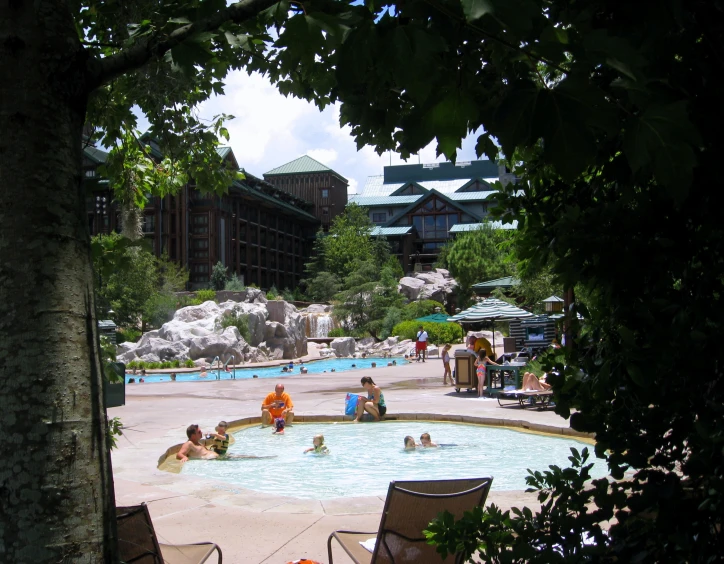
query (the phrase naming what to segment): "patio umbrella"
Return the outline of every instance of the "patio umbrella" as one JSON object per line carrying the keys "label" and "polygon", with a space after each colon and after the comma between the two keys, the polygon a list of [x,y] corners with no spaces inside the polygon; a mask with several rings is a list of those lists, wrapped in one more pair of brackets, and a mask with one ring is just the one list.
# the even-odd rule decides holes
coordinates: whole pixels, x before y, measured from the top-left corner
{"label": "patio umbrella", "polygon": [[448,315],[441,313],[436,313],[434,314],[428,315],[420,318],[416,318],[415,321],[423,322],[427,322],[444,323],[448,322]]}
{"label": "patio umbrella", "polygon": [[461,323],[470,323],[484,321],[493,321],[493,349],[495,352],[495,320],[500,319],[506,320],[517,319],[532,317],[532,313],[495,298],[488,298],[450,318],[447,320]]}

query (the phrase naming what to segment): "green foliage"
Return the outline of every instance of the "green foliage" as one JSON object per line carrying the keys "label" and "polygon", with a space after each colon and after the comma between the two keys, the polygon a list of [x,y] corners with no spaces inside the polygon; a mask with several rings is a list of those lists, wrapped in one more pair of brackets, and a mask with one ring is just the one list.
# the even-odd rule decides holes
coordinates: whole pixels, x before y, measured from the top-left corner
{"label": "green foliage", "polygon": [[281,295],[282,299],[288,302],[291,302],[296,300],[295,294],[287,287],[286,286],[283,290]]}
{"label": "green foliage", "polygon": [[223,290],[230,291],[240,292],[245,290],[246,288],[244,284],[243,279],[234,272],[225,283]]}
{"label": "green foliage", "polygon": [[216,291],[211,289],[203,289],[195,292],[195,298],[191,301],[191,305],[200,305],[208,301],[216,301]]}
{"label": "green foliage", "polygon": [[217,329],[223,330],[228,327],[233,326],[237,328],[242,338],[248,343],[250,342],[250,338],[251,332],[249,324],[249,315],[242,312],[241,308],[235,307],[234,309],[217,319]]}
{"label": "green foliage", "polygon": [[403,319],[407,320],[411,320],[429,315],[434,314],[436,308],[440,308],[440,313],[445,313],[445,309],[442,303],[432,300],[421,300],[411,302],[405,305],[403,312]]}
{"label": "green foliage", "polygon": [[[150,362],[135,360],[126,364],[126,370],[141,369],[160,369],[181,368],[181,361],[177,360],[158,362]],[[188,367],[188,363],[190,362],[193,367],[193,361],[187,360],[184,365]]]}
{"label": "green foliage", "polygon": [[174,293],[184,288],[188,278],[188,272],[170,261],[166,255],[158,259],[141,245],[132,245],[129,240],[117,234],[113,233],[108,235],[99,235],[92,238],[92,248],[94,268],[96,275],[96,299],[98,315],[104,317],[107,311],[112,308],[116,322],[122,330],[129,330],[141,323],[158,327],[170,319],[176,308],[177,300]]}
{"label": "green foliage", "polygon": [[116,333],[116,341],[119,345],[124,342],[132,342],[134,343],[138,341],[142,335],[142,332],[138,329],[134,327],[126,327],[124,328],[119,328]]}
{"label": "green foliage", "polygon": [[313,278],[306,280],[307,291],[307,295],[310,300],[316,302],[328,302],[332,300],[335,295],[339,292],[340,286],[339,282],[336,276],[329,272],[322,271],[316,274]]}
{"label": "green foliage", "polygon": [[211,289],[219,291],[224,289],[228,278],[227,268],[219,261],[214,266],[211,273],[210,278]]}
{"label": "green foliage", "polygon": [[277,288],[273,284],[270,289],[266,292],[266,296],[268,300],[274,300],[278,298],[279,294]]}
{"label": "green foliage", "polygon": [[343,337],[347,336],[347,333],[343,328],[339,327],[340,328],[335,328],[331,329],[328,333],[328,337],[335,338]]}
{"label": "green foliage", "polygon": [[[384,263],[389,253],[389,248],[384,240],[376,240],[371,237],[370,233],[374,226],[369,218],[368,210],[353,203],[345,207],[344,212],[334,218],[327,233],[320,231],[317,235],[311,262],[306,264],[306,271],[309,279],[313,280],[322,272],[331,273],[337,280],[344,280],[356,269],[358,263],[376,259],[380,265]],[[307,285],[311,287],[312,283],[308,281]]]}
{"label": "green foliage", "polygon": [[381,339],[385,339],[394,334],[394,327],[398,325],[403,319],[403,311],[396,307],[390,307],[387,311],[384,318],[381,323],[380,336]]}
{"label": "green foliage", "polygon": [[123,426],[122,422],[119,417],[115,417],[107,420],[106,431],[108,444],[111,451],[118,446],[116,437],[123,436]]}
{"label": "green foliage", "polygon": [[184,362],[184,367],[189,368],[193,368],[195,365],[193,361],[194,360],[188,359],[185,361]]}
{"label": "green foliage", "polygon": [[513,236],[506,230],[496,230],[484,224],[479,229],[458,234],[454,240],[448,244],[445,254],[448,267],[452,276],[460,283],[460,294],[464,297],[471,296],[471,286],[476,283],[509,275],[512,267],[506,263],[506,255],[509,243]]}
{"label": "green foliage", "polygon": [[337,302],[333,314],[338,323],[350,333],[357,335],[367,333],[380,340],[385,329],[384,321],[388,311],[392,308],[401,309],[405,300],[397,291],[399,263],[397,259],[389,256],[381,263],[374,260],[360,261],[356,262],[356,269],[345,279],[344,288],[335,298]]}
{"label": "green foliage", "polygon": [[397,324],[392,330],[393,335],[398,336],[402,339],[415,339],[421,324],[428,333],[428,342],[440,345],[459,342],[463,339],[463,331],[459,324],[451,323],[420,322],[412,320],[408,320]]}

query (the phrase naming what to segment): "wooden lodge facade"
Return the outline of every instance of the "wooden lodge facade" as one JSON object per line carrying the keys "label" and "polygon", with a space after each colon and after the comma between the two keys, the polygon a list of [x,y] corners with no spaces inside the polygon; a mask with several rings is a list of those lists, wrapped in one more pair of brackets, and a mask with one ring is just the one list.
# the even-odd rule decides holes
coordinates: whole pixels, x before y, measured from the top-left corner
{"label": "wooden lodge facade", "polygon": [[[246,172],[246,179],[232,183],[225,195],[203,194],[190,184],[183,187],[176,195],[151,198],[143,212],[143,232],[156,256],[167,254],[170,259],[189,270],[189,289],[199,289],[208,287],[213,266],[219,261],[232,273],[238,274],[248,286],[253,284],[263,289],[292,289],[298,285],[311,254],[315,234],[321,223],[312,214],[310,204]],[[121,231],[121,216],[107,182],[98,176],[97,167],[105,161],[105,153],[94,147],[86,147],[84,164],[87,189],[87,204],[88,224],[91,235]],[[220,156],[228,165],[239,168],[231,149],[224,147],[219,150]]]}
{"label": "wooden lodge facade", "polygon": [[331,222],[335,217],[343,212],[347,202],[347,191],[348,183],[347,179],[325,165],[306,155],[264,173],[264,179],[277,188],[313,204],[311,213],[319,220],[324,231],[328,231]]}

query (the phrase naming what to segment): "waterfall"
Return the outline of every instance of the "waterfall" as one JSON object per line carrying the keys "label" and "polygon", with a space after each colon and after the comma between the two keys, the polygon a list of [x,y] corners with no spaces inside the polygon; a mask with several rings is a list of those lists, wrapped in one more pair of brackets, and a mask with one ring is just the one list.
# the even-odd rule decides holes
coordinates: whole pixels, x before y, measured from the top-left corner
{"label": "waterfall", "polygon": [[306,321],[307,337],[316,338],[323,338],[328,336],[329,331],[333,329],[334,325],[332,317],[328,314],[318,314],[312,313],[306,315]]}

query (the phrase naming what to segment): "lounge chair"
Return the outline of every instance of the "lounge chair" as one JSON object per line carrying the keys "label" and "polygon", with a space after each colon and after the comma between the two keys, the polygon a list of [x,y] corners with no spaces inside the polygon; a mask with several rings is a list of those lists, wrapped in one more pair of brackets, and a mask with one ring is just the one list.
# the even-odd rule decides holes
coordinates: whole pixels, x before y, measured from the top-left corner
{"label": "lounge chair", "polygon": [[[332,549],[332,540],[336,539],[356,564],[394,564],[443,562],[434,546],[428,544],[422,532],[439,513],[446,510],[459,519],[464,512],[484,504],[490,489],[492,478],[421,481],[394,481],[390,483],[378,531],[369,533],[352,531],[334,531],[328,539],[328,550],[329,564],[333,564]],[[376,540],[373,553],[369,551],[360,544],[376,536]],[[453,562],[461,562],[462,555],[457,555]]]}
{"label": "lounge chair", "polygon": [[222,555],[221,550],[216,544],[209,542],[192,544],[174,545],[159,544],[156,536],[147,505],[144,503],[138,506],[116,507],[119,553],[121,562],[131,564],[203,564],[216,550],[218,554],[218,563],[222,564]]}
{"label": "lounge chair", "polygon": [[[536,407],[539,409],[544,409],[552,406],[553,393],[552,390],[510,390],[501,392],[496,396],[500,407],[510,407],[516,405],[523,408],[530,407]],[[507,400],[505,404],[501,400]]]}

